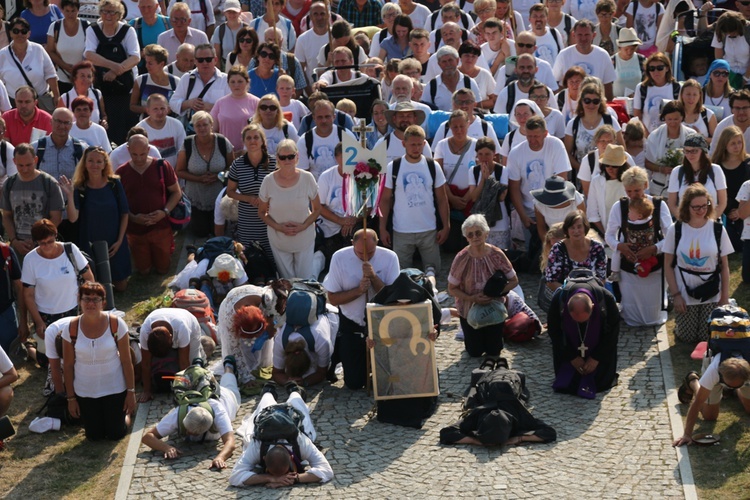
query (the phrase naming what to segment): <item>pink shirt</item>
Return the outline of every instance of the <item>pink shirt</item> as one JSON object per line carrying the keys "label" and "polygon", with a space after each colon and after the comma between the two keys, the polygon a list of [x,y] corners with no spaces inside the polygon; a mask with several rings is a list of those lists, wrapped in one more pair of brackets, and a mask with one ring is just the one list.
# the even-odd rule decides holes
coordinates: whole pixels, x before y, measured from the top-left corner
{"label": "pink shirt", "polygon": [[248,120],[254,115],[260,99],[252,94],[248,94],[243,98],[235,98],[230,94],[218,99],[211,111],[214,121],[218,123],[220,133],[226,137],[234,146],[234,151],[241,151],[245,149],[241,134],[244,127],[248,124]]}

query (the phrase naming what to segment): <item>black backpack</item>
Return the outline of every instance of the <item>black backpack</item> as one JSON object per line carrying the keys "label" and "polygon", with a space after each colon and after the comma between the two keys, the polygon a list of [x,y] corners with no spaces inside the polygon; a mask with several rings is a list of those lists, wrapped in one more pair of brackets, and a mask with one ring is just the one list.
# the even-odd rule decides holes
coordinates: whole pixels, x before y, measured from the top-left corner
{"label": "black backpack", "polygon": [[[304,134],[306,148],[307,150],[307,155],[311,161],[314,161],[313,142],[314,144],[313,127]],[[335,125],[336,132],[340,143],[341,142],[344,128],[341,126]]]}
{"label": "black backpack", "polygon": [[[653,196],[651,199],[654,205],[653,217],[655,237],[657,242],[664,239],[663,229],[661,226],[661,205],[664,201],[663,197]],[[627,241],[627,225],[629,205],[629,197],[622,197],[620,200],[620,207],[621,223],[618,237],[621,236]],[[627,272],[635,274],[635,264],[626,259],[621,259],[621,270]],[[657,254],[658,263],[651,269],[654,271],[662,269],[663,265],[663,254]]]}
{"label": "black backpack", "polygon": [[[226,157],[228,152],[227,145],[227,141],[226,137],[218,133],[215,133],[216,139],[217,137],[218,148],[222,158]],[[190,161],[189,160],[192,154],[195,136],[188,136],[184,142],[184,146],[186,154],[186,161]]]}
{"label": "black backpack", "polygon": [[602,324],[606,324],[606,318],[607,314],[606,305],[606,294],[610,293],[602,285],[592,270],[588,268],[575,268],[570,272],[563,285],[555,291],[555,295],[560,295],[560,299],[559,303],[561,318],[564,309],[572,295],[582,289],[590,291],[594,297],[596,303],[595,306],[600,308]]}
{"label": "black backpack", "polygon": [[[91,27],[99,42],[97,46],[96,53],[106,59],[116,63],[123,62],[129,57],[122,43],[128,32],[132,27],[128,25],[121,25],[117,33],[112,38],[108,38],[97,23],[93,23]],[[104,80],[104,76],[110,69],[96,66],[95,86],[100,89],[103,93],[111,95],[128,95],[132,90],[134,82],[133,71],[127,71],[110,82]]]}
{"label": "black backpack", "polygon": [[304,431],[303,427],[304,415],[288,402],[265,407],[254,419],[254,439],[261,441],[260,458],[260,465],[265,469],[265,457],[271,446],[280,445],[285,446],[290,453],[298,472],[303,470],[301,452],[297,439],[300,433]]}
{"label": "black backpack", "polygon": [[[42,164],[44,159],[47,145],[47,136],[40,138],[37,142],[36,152],[37,160],[37,167]],[[72,138],[73,150],[74,148],[73,155],[76,165],[82,157],[84,152],[83,143],[79,140],[75,138]]]}
{"label": "black backpack", "polygon": [[[429,87],[430,87],[429,91],[430,93],[431,103],[424,103],[435,109],[435,99],[437,92],[437,81],[434,77],[429,83]],[[463,80],[464,88],[471,89],[471,78],[467,75],[463,75]]]}
{"label": "black backpack", "polygon": [[525,381],[525,374],[519,371],[510,369],[503,367],[499,367],[486,372],[477,380],[476,387],[469,391],[469,396],[464,405],[464,409],[468,410],[482,406],[489,405],[503,401],[518,401],[529,402],[530,396]]}
{"label": "black backpack", "polygon": [[[681,165],[677,167],[678,169],[678,187],[682,186],[683,182],[685,179],[685,167]],[[707,179],[710,179],[715,185],[715,174],[713,170],[713,166],[711,165],[707,172]],[[695,180],[692,182],[702,182],[699,180]]]}
{"label": "black backpack", "polygon": [[233,239],[227,236],[220,236],[208,239],[204,245],[197,249],[195,257],[196,262],[199,262],[205,259],[208,259],[208,268],[210,268],[217,257],[222,254],[226,253],[234,256],[235,248]]}
{"label": "black backpack", "polygon": [[[506,114],[510,114],[514,105],[516,101],[516,91],[517,87],[516,83],[517,79],[513,79],[513,81],[506,83],[506,87],[508,90],[507,94],[506,109]],[[532,81],[532,85],[540,83],[536,80]]]}

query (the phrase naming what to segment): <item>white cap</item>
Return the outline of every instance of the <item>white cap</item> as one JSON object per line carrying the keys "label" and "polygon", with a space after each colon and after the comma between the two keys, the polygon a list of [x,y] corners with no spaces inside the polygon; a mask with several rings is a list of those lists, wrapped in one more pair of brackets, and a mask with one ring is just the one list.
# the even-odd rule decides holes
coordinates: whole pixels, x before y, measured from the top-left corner
{"label": "white cap", "polygon": [[224,12],[231,10],[238,12],[241,12],[241,8],[239,0],[227,0],[222,10]]}

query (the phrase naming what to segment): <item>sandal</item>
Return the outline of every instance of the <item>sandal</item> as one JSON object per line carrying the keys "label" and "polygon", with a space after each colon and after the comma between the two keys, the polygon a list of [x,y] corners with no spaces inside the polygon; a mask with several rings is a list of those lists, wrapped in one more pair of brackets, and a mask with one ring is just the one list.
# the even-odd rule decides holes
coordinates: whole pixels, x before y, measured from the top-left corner
{"label": "sandal", "polygon": [[699,374],[694,371],[690,371],[685,377],[682,384],[678,390],[678,397],[679,401],[683,404],[691,404],[694,393],[690,387],[690,382],[694,380],[699,380],[700,378]]}

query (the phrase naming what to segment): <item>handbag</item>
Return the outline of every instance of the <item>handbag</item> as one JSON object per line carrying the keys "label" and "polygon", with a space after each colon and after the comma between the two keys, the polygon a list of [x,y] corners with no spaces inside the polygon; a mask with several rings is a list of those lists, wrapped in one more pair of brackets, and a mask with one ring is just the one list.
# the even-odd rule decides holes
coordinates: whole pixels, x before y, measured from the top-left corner
{"label": "handbag", "polygon": [[479,329],[495,325],[500,325],[507,319],[508,313],[504,304],[498,301],[494,300],[486,304],[480,304],[476,303],[472,305],[467,315],[466,320],[472,328]]}
{"label": "handbag", "polygon": [[[721,280],[721,271],[720,267],[711,273],[707,279],[703,279],[702,276],[706,274],[683,269],[682,267],[678,266],[687,294],[691,297],[702,302],[705,302],[714,297],[720,292]],[[702,283],[696,287],[689,287],[686,283],[684,273],[686,273],[697,276],[701,279]]]}
{"label": "handbag", "polygon": [[[56,109],[57,105],[51,92],[48,89],[45,93],[37,97],[37,107],[51,114]],[[33,89],[35,88],[22,66],[16,57],[12,49],[9,49],[9,53],[11,57],[21,73],[28,86]]]}
{"label": "handbag", "polygon": [[[467,193],[469,189],[468,187],[462,189],[452,184],[452,182],[459,170],[463,160],[471,145],[471,141],[468,141],[460,153],[460,155],[455,167],[447,181],[448,187],[450,191],[454,196],[461,197]],[[455,209],[451,209],[450,217],[452,220],[461,221],[465,220],[471,213],[471,209],[474,203],[472,202],[468,202],[463,210]]]}
{"label": "handbag", "polygon": [[508,283],[508,279],[503,271],[498,270],[489,278],[483,289],[483,294],[489,297],[497,298],[505,295],[503,292]]}
{"label": "handbag", "polygon": [[[187,227],[191,219],[191,202],[183,190],[181,190],[181,197],[176,206],[172,209],[167,217],[173,230],[178,231]],[[164,171],[165,167],[165,163],[163,159],[158,159],[157,163],[159,170],[159,176],[162,187],[163,195],[163,203],[166,207],[167,197],[167,192],[165,182],[165,176]]]}
{"label": "handbag", "polygon": [[506,319],[503,330],[503,336],[508,340],[514,342],[525,342],[530,340],[540,332],[540,328],[537,321],[526,313],[522,311]]}

